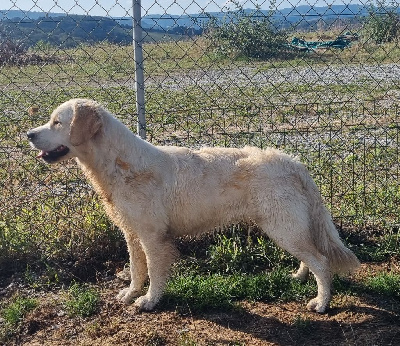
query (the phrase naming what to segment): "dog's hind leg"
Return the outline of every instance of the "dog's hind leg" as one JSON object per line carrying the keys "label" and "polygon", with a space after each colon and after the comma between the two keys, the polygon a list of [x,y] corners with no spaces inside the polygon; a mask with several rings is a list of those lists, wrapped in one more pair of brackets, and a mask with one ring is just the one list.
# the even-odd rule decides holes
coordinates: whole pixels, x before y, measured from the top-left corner
{"label": "dog's hind leg", "polygon": [[291,251],[293,255],[300,259],[311,271],[315,277],[317,282],[318,292],[317,297],[311,300],[307,305],[308,309],[319,313],[323,313],[329,304],[331,296],[331,291],[332,275],[331,273],[328,259],[323,255],[312,245],[312,249],[296,249],[295,251]]}
{"label": "dog's hind leg", "polygon": [[319,313],[323,313],[329,304],[331,296],[331,290],[332,276],[328,259],[316,249],[314,245],[310,244],[302,244],[302,246],[290,247],[283,247],[302,262],[298,271],[295,275],[301,272],[298,278],[302,279],[305,278],[306,272],[308,275],[308,269],[312,272],[315,277],[317,283],[318,291],[317,297],[313,299],[307,304],[307,308],[312,311],[315,311]]}
{"label": "dog's hind leg", "polygon": [[292,276],[295,279],[300,280],[298,281],[304,282],[307,280],[309,273],[309,268],[304,264],[306,263],[302,262],[301,261],[300,266],[296,273],[293,273]]}
{"label": "dog's hind leg", "polygon": [[131,303],[134,298],[139,296],[143,288],[146,279],[148,275],[147,270],[146,257],[143,250],[139,239],[135,236],[131,234],[125,234],[126,239],[129,253],[130,263],[130,271],[131,281],[130,286],[121,290],[117,296],[117,299],[127,304]]}
{"label": "dog's hind leg", "polygon": [[303,225],[299,222],[296,227],[294,222],[288,221],[285,227],[280,226],[276,224],[273,225],[273,232],[271,232],[271,225],[267,222],[263,223],[259,223],[261,227],[279,246],[287,251],[302,262],[298,271],[295,275],[299,274],[298,278],[304,278],[308,272],[308,268],[312,272],[316,279],[318,288],[318,295],[307,304],[307,308],[316,312],[323,313],[328,305],[331,297],[331,286],[332,276],[329,261],[315,246],[307,231],[301,231]]}
{"label": "dog's hind leg", "polygon": [[177,256],[177,250],[172,241],[164,236],[160,235],[151,237],[149,236],[142,240],[142,244],[146,255],[150,284],[146,295],[139,297],[134,304],[141,310],[152,310],[159,301],[163,293],[166,281],[168,277],[171,265],[175,260]]}

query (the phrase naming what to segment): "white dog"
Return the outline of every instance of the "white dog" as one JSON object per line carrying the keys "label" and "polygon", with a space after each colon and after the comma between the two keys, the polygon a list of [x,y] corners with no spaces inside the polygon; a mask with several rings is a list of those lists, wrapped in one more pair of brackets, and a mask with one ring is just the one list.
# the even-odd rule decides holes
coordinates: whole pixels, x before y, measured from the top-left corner
{"label": "white dog", "polygon": [[[332,275],[336,273],[347,273],[357,268],[359,263],[354,254],[343,245],[315,184],[303,164],[294,158],[275,149],[260,150],[251,146],[242,149],[222,148],[205,148],[198,150],[168,146],[155,146],[139,138],[95,101],[82,99],[73,99],[59,106],[52,114],[49,122],[26,133],[32,146],[40,150],[39,157],[49,164],[74,157],[100,196],[111,219],[118,225],[125,235],[130,257],[131,284],[117,295],[120,300],[128,304],[136,297],[135,305],[142,310],[152,310],[160,299],[172,264],[177,254],[172,237],[196,234],[242,221],[255,223],[276,243],[301,261],[301,265],[294,277],[303,280],[307,279],[309,268],[315,277],[318,287],[318,295],[308,303],[307,308],[323,313],[329,303]],[[140,296],[147,277],[151,280],[147,293]]]}

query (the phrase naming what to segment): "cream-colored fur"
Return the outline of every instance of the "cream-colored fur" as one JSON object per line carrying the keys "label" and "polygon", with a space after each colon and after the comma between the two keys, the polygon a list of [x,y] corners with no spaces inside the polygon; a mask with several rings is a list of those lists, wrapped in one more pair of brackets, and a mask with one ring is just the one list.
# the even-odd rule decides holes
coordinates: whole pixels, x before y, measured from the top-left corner
{"label": "cream-colored fur", "polygon": [[[108,214],[124,233],[129,251],[131,284],[118,294],[118,299],[128,304],[136,297],[135,305],[144,310],[152,310],[161,297],[170,267],[177,255],[173,240],[176,236],[193,235],[241,221],[256,223],[276,243],[301,261],[300,268],[294,277],[303,280],[307,279],[309,268],[316,278],[318,286],[318,295],[308,303],[308,309],[323,312],[329,303],[332,273],[347,273],[357,268],[359,262],[352,252],[343,245],[320,196],[318,189],[304,166],[296,159],[275,149],[262,150],[252,147],[240,149],[226,148],[203,148],[199,150],[168,146],[155,146],[139,138],[106,110],[94,101],[82,99],[73,99],[59,106],[53,113],[48,123],[27,133],[33,147],[41,150],[39,156],[51,164],[73,156],[102,199]],[[151,280],[147,293],[141,296],[147,276]]]}

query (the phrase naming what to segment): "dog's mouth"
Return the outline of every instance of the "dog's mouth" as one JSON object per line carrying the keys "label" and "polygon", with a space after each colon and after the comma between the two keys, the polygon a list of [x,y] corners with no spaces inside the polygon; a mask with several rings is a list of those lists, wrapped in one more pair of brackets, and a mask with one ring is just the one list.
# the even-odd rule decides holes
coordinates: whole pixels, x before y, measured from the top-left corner
{"label": "dog's mouth", "polygon": [[45,161],[48,162],[52,162],[56,161],[60,158],[64,156],[69,153],[69,148],[63,145],[61,145],[56,148],[56,149],[50,151],[46,151],[42,150],[37,156],[37,158],[41,158]]}

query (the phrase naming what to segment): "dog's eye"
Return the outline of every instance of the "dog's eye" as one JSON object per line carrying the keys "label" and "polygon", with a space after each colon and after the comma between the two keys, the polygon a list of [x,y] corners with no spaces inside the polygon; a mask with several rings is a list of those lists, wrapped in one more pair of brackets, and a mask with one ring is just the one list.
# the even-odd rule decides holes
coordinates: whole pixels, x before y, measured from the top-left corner
{"label": "dog's eye", "polygon": [[56,119],[53,123],[53,125],[61,125],[61,122],[57,120]]}

